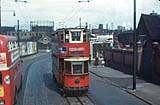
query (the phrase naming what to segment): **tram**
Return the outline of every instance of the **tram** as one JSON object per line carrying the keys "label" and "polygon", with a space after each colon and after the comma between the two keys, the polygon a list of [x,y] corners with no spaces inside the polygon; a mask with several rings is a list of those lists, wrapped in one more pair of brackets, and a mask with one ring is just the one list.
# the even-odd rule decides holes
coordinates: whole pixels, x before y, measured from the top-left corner
{"label": "tram", "polygon": [[89,30],[84,28],[62,28],[64,29],[59,29],[54,33],[53,37],[54,42],[55,42],[52,49],[52,66],[53,78],[54,76],[58,84],[63,90],[65,94],[72,93],[79,94],[87,92],[89,87],[89,52],[90,48],[89,43]]}
{"label": "tram", "polygon": [[11,105],[16,104],[18,96],[18,91],[19,91],[22,84],[22,67],[21,69],[22,60],[20,58],[19,50],[17,41],[16,37],[3,35],[0,35],[0,105]]}

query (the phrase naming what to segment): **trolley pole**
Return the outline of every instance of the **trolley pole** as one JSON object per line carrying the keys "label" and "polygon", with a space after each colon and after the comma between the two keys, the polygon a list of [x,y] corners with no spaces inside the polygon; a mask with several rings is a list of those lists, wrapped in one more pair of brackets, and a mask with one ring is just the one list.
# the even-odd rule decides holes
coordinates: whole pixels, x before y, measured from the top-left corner
{"label": "trolley pole", "polygon": [[133,55],[134,58],[133,59],[133,90],[137,89],[136,88],[136,78],[137,64],[137,41],[136,28],[136,0],[134,0],[134,22],[133,20],[134,25],[134,29],[133,42],[134,42],[133,53],[134,57]]}

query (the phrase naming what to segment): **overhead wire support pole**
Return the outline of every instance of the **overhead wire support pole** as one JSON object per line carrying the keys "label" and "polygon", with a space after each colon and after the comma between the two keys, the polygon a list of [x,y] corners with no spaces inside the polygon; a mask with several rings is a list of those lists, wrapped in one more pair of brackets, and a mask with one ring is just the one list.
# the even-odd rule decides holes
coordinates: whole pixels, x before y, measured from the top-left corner
{"label": "overhead wire support pole", "polygon": [[136,27],[136,0],[134,0],[134,15],[133,13],[134,17],[133,23],[134,25],[134,31],[133,40],[134,44],[133,49],[133,56],[134,54],[133,59],[133,90],[137,89],[136,88],[136,78],[137,64],[137,40]]}

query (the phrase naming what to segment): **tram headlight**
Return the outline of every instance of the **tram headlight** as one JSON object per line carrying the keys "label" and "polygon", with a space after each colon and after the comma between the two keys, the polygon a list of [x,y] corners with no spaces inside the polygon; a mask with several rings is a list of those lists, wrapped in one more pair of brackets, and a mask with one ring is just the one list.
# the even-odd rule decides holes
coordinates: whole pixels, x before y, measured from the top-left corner
{"label": "tram headlight", "polygon": [[75,82],[77,84],[79,84],[80,80],[78,79],[76,79]]}
{"label": "tram headlight", "polygon": [[5,82],[8,86],[10,83],[10,76],[8,75],[6,75],[4,79]]}

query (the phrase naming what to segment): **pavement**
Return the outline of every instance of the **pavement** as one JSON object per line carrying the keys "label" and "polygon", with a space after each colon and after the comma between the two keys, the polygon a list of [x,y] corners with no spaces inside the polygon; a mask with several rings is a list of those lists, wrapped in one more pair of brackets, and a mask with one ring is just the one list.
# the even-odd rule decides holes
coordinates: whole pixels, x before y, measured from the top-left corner
{"label": "pavement", "polygon": [[132,80],[133,76],[132,75],[126,74],[117,70],[107,67],[100,65],[96,67],[97,66],[91,65],[90,68],[90,72],[104,79],[109,80],[111,84],[121,89],[122,89],[127,92],[144,101],[150,105],[160,105],[160,85],[158,85],[151,83],[148,82],[139,77],[136,77],[136,90],[134,90],[132,89],[133,85],[132,86],[133,82],[133,78]]}

